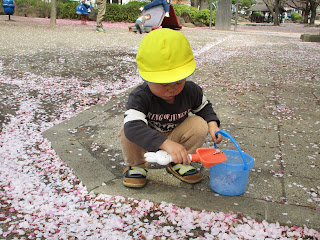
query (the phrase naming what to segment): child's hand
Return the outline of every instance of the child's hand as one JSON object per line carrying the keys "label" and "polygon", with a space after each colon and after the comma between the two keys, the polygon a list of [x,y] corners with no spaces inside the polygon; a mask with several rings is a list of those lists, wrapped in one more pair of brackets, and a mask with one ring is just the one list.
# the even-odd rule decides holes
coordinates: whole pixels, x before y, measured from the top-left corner
{"label": "child's hand", "polygon": [[213,142],[217,144],[219,144],[222,140],[223,139],[222,135],[218,134],[217,138],[215,135],[216,132],[220,130],[220,128],[218,126],[217,122],[213,121],[212,121],[208,123],[209,131],[209,132],[212,137]]}
{"label": "child's hand", "polygon": [[165,151],[169,154],[171,155],[173,162],[177,164],[181,163],[184,165],[190,164],[191,162],[191,160],[184,146],[178,143],[168,139],[161,144],[159,148]]}

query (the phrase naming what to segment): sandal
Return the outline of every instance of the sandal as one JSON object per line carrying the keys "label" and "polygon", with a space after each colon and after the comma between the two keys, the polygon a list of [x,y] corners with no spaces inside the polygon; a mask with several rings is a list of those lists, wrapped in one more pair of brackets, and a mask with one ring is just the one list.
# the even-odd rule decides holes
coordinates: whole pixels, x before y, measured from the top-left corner
{"label": "sandal", "polygon": [[146,178],[147,170],[143,168],[137,167],[133,167],[129,166],[124,169],[123,174],[124,174],[123,185],[127,187],[138,188],[142,188],[146,183]]}
{"label": "sandal", "polygon": [[188,183],[196,183],[201,181],[202,179],[203,178],[201,173],[191,165],[185,165],[181,164],[169,163],[169,164],[166,169],[168,173],[172,174],[177,178],[182,181]]}

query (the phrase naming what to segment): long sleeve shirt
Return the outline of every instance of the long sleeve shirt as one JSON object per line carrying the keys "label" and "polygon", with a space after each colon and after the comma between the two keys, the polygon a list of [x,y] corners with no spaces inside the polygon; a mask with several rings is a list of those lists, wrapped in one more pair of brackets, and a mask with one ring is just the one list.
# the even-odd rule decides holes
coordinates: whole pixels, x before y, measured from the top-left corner
{"label": "long sleeve shirt", "polygon": [[187,118],[190,112],[195,114],[201,117],[208,122],[215,121],[220,125],[220,122],[210,103],[203,94],[201,87],[190,81],[186,81],[184,88],[175,98],[175,102],[171,104],[153,94],[146,83],[139,86],[130,93],[128,101],[126,105],[126,111],[124,117],[124,128],[125,136],[131,141],[148,151],[157,151],[162,143],[167,139],[166,136],[159,134],[171,131]]}

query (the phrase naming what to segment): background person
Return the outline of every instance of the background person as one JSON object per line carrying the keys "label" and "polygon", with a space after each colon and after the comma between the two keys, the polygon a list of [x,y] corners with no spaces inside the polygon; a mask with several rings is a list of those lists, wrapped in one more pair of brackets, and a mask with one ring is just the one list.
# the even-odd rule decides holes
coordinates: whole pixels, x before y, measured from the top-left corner
{"label": "background person", "polygon": [[103,27],[102,22],[106,9],[106,0],[97,0],[97,6],[98,12],[96,22],[96,32],[103,33],[105,33],[105,31]]}
{"label": "background person", "polygon": [[151,16],[150,14],[146,14],[146,15],[141,16],[136,20],[135,24],[136,30],[137,28],[137,33],[139,32],[140,34],[144,33],[144,27],[145,21],[149,20],[150,18],[151,20]]}

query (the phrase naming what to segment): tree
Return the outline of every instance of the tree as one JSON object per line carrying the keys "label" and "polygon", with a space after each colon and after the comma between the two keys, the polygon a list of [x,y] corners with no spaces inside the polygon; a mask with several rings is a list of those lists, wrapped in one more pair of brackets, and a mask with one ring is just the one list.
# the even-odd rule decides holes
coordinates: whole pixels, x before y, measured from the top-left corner
{"label": "tree", "polygon": [[50,21],[50,25],[52,26],[56,25],[56,11],[57,13],[56,8],[56,0],[51,0],[51,8]]}
{"label": "tree", "polygon": [[310,11],[309,4],[309,0],[287,0],[285,3],[290,7],[303,12],[303,17],[304,15],[303,21],[304,23],[308,23],[308,16]]}
{"label": "tree", "polygon": [[303,12],[303,23],[308,23],[309,17],[310,14],[310,25],[312,25],[315,23],[316,11],[317,8],[320,4],[320,0],[287,0],[285,3],[290,7]]}
{"label": "tree", "polygon": [[191,0],[191,6],[192,6],[200,10],[204,9],[208,9],[209,8],[209,4],[208,0]]}
{"label": "tree", "polygon": [[[212,3],[213,7],[213,10],[215,10],[217,5],[218,0],[191,0],[191,6],[198,8],[200,9],[198,10],[207,9],[210,7],[210,3]],[[255,2],[255,0],[239,0],[239,10],[246,9],[250,8]],[[232,4],[236,5],[237,0],[232,0]],[[180,2],[183,2],[183,0],[177,0],[178,4]]]}
{"label": "tree", "polygon": [[263,0],[264,4],[265,3],[273,17],[273,21],[275,26],[279,26],[281,21],[280,12],[281,0]]}
{"label": "tree", "polygon": [[320,5],[320,0],[309,0],[310,4],[311,17],[310,18],[310,25],[314,25],[315,24],[316,12],[317,7]]}
{"label": "tree", "polygon": [[[245,9],[249,9],[255,2],[254,0],[239,0],[239,4],[238,6],[239,10]],[[232,0],[232,4],[235,5],[236,5],[237,1],[238,0]]]}

